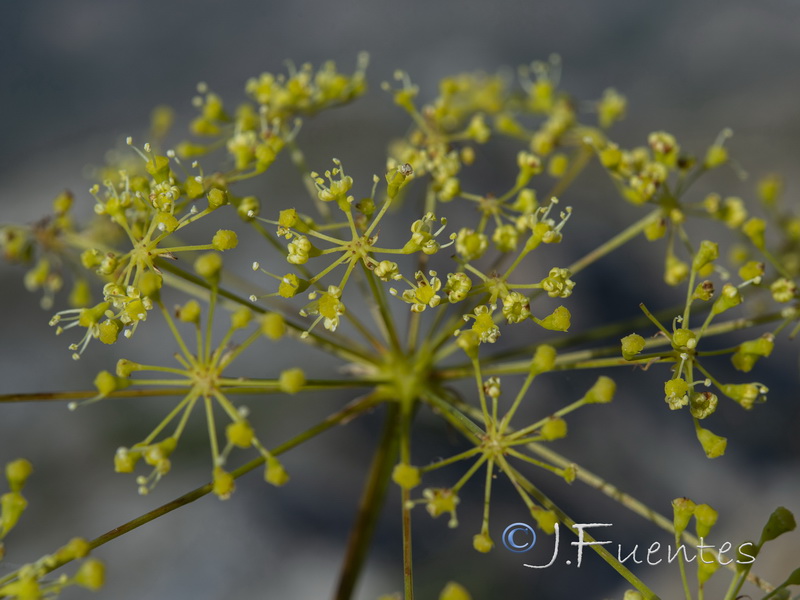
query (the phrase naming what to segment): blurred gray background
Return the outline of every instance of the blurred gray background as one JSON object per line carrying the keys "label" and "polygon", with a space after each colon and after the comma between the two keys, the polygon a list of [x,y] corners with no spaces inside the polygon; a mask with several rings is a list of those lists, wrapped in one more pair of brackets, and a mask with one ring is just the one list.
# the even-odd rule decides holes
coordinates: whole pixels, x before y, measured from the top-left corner
{"label": "blurred gray background", "polygon": [[[78,212],[91,210],[86,165],[102,165],[104,153],[130,135],[141,141],[152,107],[162,103],[176,108],[180,126],[194,114],[189,100],[202,80],[232,105],[243,99],[243,81],[264,71],[281,72],[285,61],[320,63],[331,58],[348,73],[361,49],[370,52],[370,93],[356,104],[310,122],[299,137],[316,169],[337,155],[363,177],[382,170],[386,143],[405,130],[405,118],[378,86],[398,68],[407,70],[429,100],[442,76],[470,70],[493,71],[561,54],[563,87],[579,99],[595,99],[610,85],[629,96],[629,116],[614,132],[623,144],[641,143],[651,130],[666,129],[691,151],[702,152],[725,126],[735,130],[728,149],[752,178],[743,185],[730,170],[711,181],[722,194],[751,195],[756,177],[773,170],[784,174],[790,197],[797,198],[800,149],[800,5],[793,0],[551,1],[473,3],[453,1],[267,3],[241,0],[107,2],[76,0],[69,2],[3,2],[0,12],[0,223],[34,221],[48,212],[52,198],[66,187],[76,192]],[[103,547],[97,554],[109,564],[108,583],[95,597],[121,599],[330,598],[361,484],[381,423],[381,412],[325,435],[285,459],[294,480],[278,491],[250,475],[227,504],[208,497]],[[769,403],[747,414],[728,403],[709,427],[731,438],[728,454],[711,464],[702,457],[686,414],[669,413],[661,400],[662,371],[624,384],[611,422],[597,406],[570,420],[572,436],[557,448],[665,513],[672,498],[684,494],[721,510],[718,540],[756,537],[769,512],[780,503],[800,512],[798,474],[797,342],[780,346],[782,357],[754,374],[773,388]],[[8,554],[0,572],[52,550],[74,535],[93,537],[208,480],[201,419],[194,420],[199,459],[178,452],[174,471],[150,497],[137,497],[132,478],[112,473],[113,449],[143,438],[172,400],[106,402],[70,414],[62,404],[3,405],[0,415],[0,464],[21,455],[33,460],[37,471],[28,488],[30,512],[8,541]],[[491,529],[498,549],[479,557],[470,544],[480,524],[480,504],[463,502],[459,530],[415,513],[418,598],[435,598],[444,582],[453,578],[469,586],[475,598],[621,598],[625,585],[600,561],[588,556],[580,573],[564,564],[534,572],[520,565],[545,555],[520,558],[499,546],[500,532],[510,522],[529,519],[512,493],[498,493]],[[23,288],[21,268],[0,264],[0,393],[88,388],[97,370],[111,367],[118,358],[157,354],[168,360],[173,348],[151,327],[111,349],[93,347],[75,364],[47,324],[49,316]],[[604,263],[597,279],[583,280],[569,304],[584,326],[635,313],[640,298],[625,296],[625,269],[659,280],[662,252],[641,244],[625,255],[636,263]],[[627,547],[667,538],[581,485],[541,479],[542,486],[579,521],[614,522],[611,538]],[[568,203],[588,206],[573,217],[560,260],[567,264],[608,236],[592,224],[605,220],[610,230],[632,221],[602,177],[597,186],[578,189]],[[273,446],[345,402],[347,397],[314,396],[250,402],[260,435]],[[364,600],[401,589],[399,509],[395,497],[388,504],[358,597]],[[597,374],[552,376],[534,387],[531,416],[561,405],[554,398],[579,398]],[[452,436],[430,414],[421,414],[415,458],[421,463],[452,452]],[[756,570],[776,582],[797,566],[797,535],[772,549],[770,567]],[[239,366],[280,371],[298,359],[264,341],[253,361]],[[665,597],[673,597],[677,568],[644,566],[637,572]],[[303,190],[270,172],[268,192],[280,203]],[[609,276],[620,279],[621,296],[601,302]],[[245,246],[238,255],[246,266],[260,250]],[[662,309],[679,299],[656,297],[643,299]],[[336,365],[319,358],[318,369],[331,374]],[[425,444],[425,433],[445,442]]]}

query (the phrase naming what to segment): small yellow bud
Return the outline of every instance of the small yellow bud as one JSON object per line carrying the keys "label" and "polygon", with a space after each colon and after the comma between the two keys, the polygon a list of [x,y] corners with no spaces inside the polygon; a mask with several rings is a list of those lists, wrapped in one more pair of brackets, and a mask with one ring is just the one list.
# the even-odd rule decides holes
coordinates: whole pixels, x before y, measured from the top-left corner
{"label": "small yellow bud", "polygon": [[537,374],[552,370],[555,366],[556,354],[555,348],[546,344],[542,344],[537,347],[531,362],[530,371]]}
{"label": "small yellow bud", "polygon": [[673,333],[673,347],[677,349],[688,349],[690,350],[695,348],[697,344],[697,335],[691,330],[683,328],[678,328]]}
{"label": "small yellow bud", "polygon": [[487,553],[493,549],[494,545],[493,541],[487,533],[481,533],[473,536],[473,546],[476,551],[483,553]]}
{"label": "small yellow bud", "polygon": [[714,315],[722,313],[735,306],[739,305],[742,301],[742,297],[737,287],[736,287],[729,283],[724,285],[720,295],[714,303],[711,311]]}
{"label": "small yellow bud", "polygon": [[279,286],[278,293],[282,298],[290,298],[306,290],[310,285],[308,281],[299,278],[293,274],[287,274],[281,278],[281,282]]}
{"label": "small yellow bud", "polygon": [[480,338],[478,334],[471,329],[459,333],[456,343],[470,358],[477,358],[480,344]]}
{"label": "small yellow bud", "polygon": [[87,306],[91,301],[91,292],[89,284],[86,280],[81,278],[81,279],[76,280],[71,290],[69,297],[69,302],[70,306],[78,308]]}
{"label": "small yellow bud", "polygon": [[228,203],[228,196],[226,191],[218,188],[213,188],[209,190],[207,195],[209,207],[212,209],[216,209],[223,205]]}
{"label": "small yellow bud", "polygon": [[279,380],[279,386],[282,391],[289,394],[294,394],[300,391],[306,383],[306,379],[303,370],[299,368],[292,368],[283,371],[280,375]]}
{"label": "small yellow bud", "polygon": [[421,480],[419,468],[408,464],[400,463],[394,467],[392,475],[392,480],[403,489],[411,489],[417,486]]}
{"label": "small yellow bud", "polygon": [[94,384],[100,397],[104,397],[118,390],[123,389],[131,383],[126,379],[120,378],[107,371],[103,370],[95,377]]}
{"label": "small yellow bud", "polygon": [[246,307],[240,307],[231,314],[231,327],[234,329],[241,329],[248,326],[252,319],[252,311]]}
{"label": "small yellow bud", "polygon": [[616,383],[610,378],[606,376],[600,376],[592,387],[587,392],[583,399],[584,402],[589,403],[607,403],[611,402],[616,390]]}
{"label": "small yellow bud", "polygon": [[652,222],[645,227],[644,234],[648,241],[654,241],[661,238],[666,234],[667,228],[667,220],[662,218]]}
{"label": "small yellow bud", "polygon": [[712,282],[708,280],[705,280],[697,285],[694,292],[693,291],[692,300],[696,299],[704,301],[708,301],[713,297],[714,291],[714,286]]}
{"label": "small yellow bud", "polygon": [[98,325],[98,339],[103,343],[108,345],[113,344],[117,341],[119,334],[123,327],[121,321],[117,319],[107,319]]}
{"label": "small yellow bud", "polygon": [[28,478],[33,473],[33,466],[27,459],[18,459],[7,463],[5,470],[5,474],[12,492],[18,492],[22,490]]}
{"label": "small yellow bud", "polygon": [[228,500],[235,489],[235,480],[231,473],[227,472],[223,468],[218,466],[213,470],[213,492],[222,500]]}
{"label": "small yellow bud", "polygon": [[718,517],[717,511],[707,504],[696,505],[694,510],[694,514],[696,521],[696,530],[698,537],[707,537],[711,529],[717,521]]}
{"label": "small yellow bud", "polygon": [[753,217],[746,221],[742,227],[743,232],[759,250],[763,250],[765,247],[765,236],[766,224],[763,219]]}
{"label": "small yellow bud", "polygon": [[448,582],[442,591],[439,597],[439,600],[472,600],[471,596],[463,586],[455,582]]}
{"label": "small yellow bud", "polygon": [[728,153],[724,146],[713,145],[708,148],[704,162],[705,168],[712,169],[724,164],[728,159]]}
{"label": "small yellow bud", "polygon": [[120,473],[133,473],[136,464],[141,457],[141,454],[137,452],[132,452],[127,448],[121,447],[116,450],[114,461],[115,472]]}
{"label": "small yellow bud", "polygon": [[641,335],[635,334],[631,334],[621,339],[622,353],[623,357],[627,360],[631,360],[642,351],[645,345],[645,340]]}
{"label": "small yellow bud", "polygon": [[721,386],[722,393],[739,403],[745,409],[751,409],[756,401],[762,402],[766,400],[766,394],[769,388],[757,383],[746,383],[744,384],[726,384]]}
{"label": "small yellow bud", "polygon": [[252,426],[245,420],[231,423],[226,427],[226,435],[228,442],[235,446],[242,448],[248,448],[253,442],[255,435]]}
{"label": "small yellow bud", "polygon": [[176,316],[180,321],[192,323],[198,323],[201,315],[201,308],[199,304],[196,300],[190,300],[176,310]]}
{"label": "small yellow bud", "polygon": [[57,553],[59,559],[70,560],[78,559],[86,557],[89,553],[91,549],[91,545],[86,539],[77,537],[72,539],[62,548]]}
{"label": "small yellow bud", "polygon": [[548,330],[567,332],[570,326],[571,315],[567,307],[559,306],[552,314],[540,320],[534,317],[534,321],[542,327]]}
{"label": "small yellow bud", "polygon": [[71,192],[66,190],[56,197],[53,202],[53,210],[58,215],[62,215],[68,212],[72,206],[74,198]]}
{"label": "small yellow bud", "polygon": [[246,221],[252,221],[260,212],[260,201],[254,196],[249,196],[242,198],[237,207],[237,213],[242,220]]}
{"label": "small yellow bud", "polygon": [[769,357],[774,347],[774,336],[768,333],[757,339],[743,342],[737,351],[731,358],[731,360],[735,368],[743,372],[749,372],[760,357]]}
{"label": "small yellow bud", "polygon": [[27,500],[18,492],[12,491],[0,496],[0,538],[4,537],[18,522],[22,514],[27,507]]}
{"label": "small yellow bud", "polygon": [[265,480],[272,485],[279,487],[284,485],[288,482],[290,478],[287,472],[277,458],[270,456],[267,460],[265,472]]}
{"label": "small yellow bud", "polygon": [[126,359],[119,359],[116,366],[116,373],[118,377],[127,378],[134,371],[141,370],[141,365]]}
{"label": "small yellow bud", "polygon": [[685,530],[694,514],[696,504],[688,498],[683,497],[681,498],[677,498],[672,501],[673,513],[673,522],[676,534],[681,534]]}
{"label": "small yellow bud", "polygon": [[539,433],[544,440],[549,441],[564,438],[567,434],[567,424],[565,420],[561,418],[551,418],[543,425],[539,431]]}
{"label": "small yellow bud", "polygon": [[261,332],[267,337],[272,340],[279,340],[286,333],[286,326],[284,318],[278,313],[265,313],[261,319]]}
{"label": "small yellow bud", "polygon": [[561,153],[556,153],[551,156],[548,165],[548,172],[551,177],[558,178],[563,176],[566,172],[569,166],[569,161],[566,155]]}
{"label": "small yellow bud", "polygon": [[210,280],[215,280],[217,279],[222,268],[222,257],[215,252],[209,252],[199,256],[194,263],[194,270],[200,276]]}
{"label": "small yellow bud", "polygon": [[90,558],[82,563],[75,576],[75,583],[93,591],[100,589],[103,585],[105,580],[105,568],[103,563],[96,559]]}
{"label": "small yellow bud", "polygon": [[773,206],[775,205],[783,190],[783,180],[779,175],[771,174],[763,178],[758,184],[758,194],[761,201],[768,206]]}
{"label": "small yellow bud", "polygon": [[699,249],[693,260],[692,267],[695,271],[699,271],[703,267],[717,259],[719,255],[718,244],[707,240],[702,241]]}
{"label": "small yellow bud", "polygon": [[715,458],[723,455],[725,452],[727,444],[727,439],[697,425],[696,428],[696,435],[702,446],[707,457],[710,458]]}
{"label": "small yellow bud", "polygon": [[531,516],[536,520],[539,527],[547,534],[553,534],[555,531],[555,526],[558,522],[558,518],[555,512],[551,510],[547,510],[535,507],[531,509]]}
{"label": "small yellow bud", "polygon": [[217,250],[223,251],[236,248],[238,244],[238,238],[236,232],[229,230],[218,230],[212,240],[213,247]]}
{"label": "small yellow bud", "polygon": [[162,276],[157,273],[152,271],[147,271],[140,276],[140,277],[138,286],[142,296],[149,297],[154,300],[158,299],[160,290],[163,282]]}

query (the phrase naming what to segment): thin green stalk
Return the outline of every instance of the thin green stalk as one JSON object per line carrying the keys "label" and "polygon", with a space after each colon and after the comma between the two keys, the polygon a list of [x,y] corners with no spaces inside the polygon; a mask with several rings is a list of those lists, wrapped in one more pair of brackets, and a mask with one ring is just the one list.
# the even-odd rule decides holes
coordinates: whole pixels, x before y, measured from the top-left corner
{"label": "thin green stalk", "polygon": [[[14,393],[0,395],[0,403],[28,402],[45,401],[72,401],[84,399],[89,399],[97,396],[97,390],[81,390],[77,391],[53,392]],[[112,392],[105,398],[134,398],[160,396],[181,396],[186,394],[186,390],[173,387],[166,387],[155,389],[145,389],[123,390]]]}
{"label": "thin green stalk", "polygon": [[[658,596],[643,582],[601,545],[594,544],[589,547],[594,551],[644,596],[645,600],[659,600]],[[512,467],[508,466],[510,476],[514,477],[525,490],[532,496],[545,508],[554,511],[560,522],[567,526],[571,531],[577,524],[547,496],[543,493],[526,478]],[[588,543],[595,542],[594,538],[584,531],[584,538]]]}
{"label": "thin green stalk", "polygon": [[378,310],[381,318],[379,324],[387,337],[393,349],[397,352],[401,352],[401,346],[390,310],[387,304],[383,289],[378,285],[373,276],[364,265],[365,274],[374,298],[377,304]]}
{"label": "thin green stalk", "polygon": [[[207,483],[171,501],[123,524],[118,526],[95,538],[88,543],[93,550],[117,538],[175,510],[193,502],[213,491],[213,483]],[[333,414],[318,424],[272,450],[271,455],[278,456],[303,443],[336,425],[348,422],[353,418],[369,409],[376,403],[372,397],[368,396],[359,399]],[[236,479],[263,465],[266,459],[261,456],[232,471],[232,476]],[[74,559],[49,562],[44,568],[44,574],[49,573],[73,560]],[[0,583],[4,583],[12,578],[2,578]]]}
{"label": "thin green stalk", "polygon": [[[350,340],[334,334],[323,337],[313,331],[303,341],[317,346],[326,351],[336,355],[345,360],[372,363],[376,359],[373,353]],[[201,278],[195,276],[166,261],[159,260],[158,264],[159,268],[170,272],[202,289],[211,291],[209,284]],[[259,314],[267,313],[267,309],[223,288],[219,288],[219,295],[235,303],[248,308]],[[284,314],[287,327],[297,332],[304,332],[306,328]],[[196,296],[196,290],[186,290]]]}
{"label": "thin green stalk", "polygon": [[573,275],[581,271],[601,258],[605,256],[634,238],[642,232],[649,224],[653,222],[661,216],[661,209],[659,208],[649,213],[641,219],[630,225],[607,241],[596,248],[580,259],[570,265],[568,269]]}
{"label": "thin green stalk", "polygon": [[[686,600],[692,600],[691,590],[689,588],[684,557],[682,553],[676,550],[678,557],[679,570],[684,594]],[[675,531],[675,537],[676,549],[680,544],[680,535]]]}
{"label": "thin green stalk", "polygon": [[391,473],[397,458],[399,444],[398,427],[399,404],[389,403],[383,434],[374,455],[362,493],[355,522],[351,530],[335,596],[335,600],[349,600],[352,596],[367,556],[377,522],[384,504]]}
{"label": "thin green stalk", "polygon": [[[674,534],[673,520],[664,516],[629,494],[623,492],[618,488],[585,468],[581,467],[576,470],[577,479],[614,500],[624,507],[667,532]],[[525,447],[545,459],[562,468],[568,467],[572,462],[567,459],[544,444],[532,442]],[[774,588],[771,584],[755,574],[749,573],[747,579],[764,591],[768,591]],[[700,544],[700,540],[685,530],[681,537],[684,542],[696,546]],[[729,569],[735,571],[734,560],[725,565]],[[726,555],[721,555],[721,559],[727,559]]]}

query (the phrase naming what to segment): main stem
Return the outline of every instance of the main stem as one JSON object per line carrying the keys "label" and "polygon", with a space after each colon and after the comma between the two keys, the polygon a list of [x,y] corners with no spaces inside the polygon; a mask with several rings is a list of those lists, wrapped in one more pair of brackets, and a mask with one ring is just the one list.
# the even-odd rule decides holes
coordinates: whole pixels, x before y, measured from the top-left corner
{"label": "main stem", "polygon": [[383,434],[371,464],[370,471],[361,496],[356,520],[351,531],[336,593],[335,600],[349,600],[353,594],[360,574],[363,568],[367,554],[384,501],[393,466],[396,462],[398,451],[398,422],[399,406],[392,402],[388,407]]}

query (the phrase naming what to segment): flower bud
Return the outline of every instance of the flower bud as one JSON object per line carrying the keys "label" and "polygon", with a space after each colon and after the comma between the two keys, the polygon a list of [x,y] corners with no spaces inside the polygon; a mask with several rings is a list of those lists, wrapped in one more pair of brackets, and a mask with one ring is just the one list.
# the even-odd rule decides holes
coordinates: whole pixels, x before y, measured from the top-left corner
{"label": "flower bud", "polygon": [[209,252],[199,256],[194,263],[194,269],[197,274],[204,278],[212,281],[217,280],[223,265],[222,257],[215,252]]}
{"label": "flower bud", "polygon": [[218,466],[213,470],[213,482],[212,486],[213,492],[222,500],[228,500],[235,489],[235,480],[232,474],[224,470],[223,468]]}
{"label": "flower bud", "polygon": [[539,433],[543,440],[550,441],[563,438],[567,435],[567,424],[565,420],[561,418],[549,418],[540,429]]}
{"label": "flower bud", "polygon": [[99,589],[103,586],[105,579],[105,568],[103,563],[96,559],[90,558],[82,563],[75,576],[75,583],[90,590],[95,591]]}
{"label": "flower bud", "polygon": [[483,553],[488,553],[493,548],[494,544],[490,536],[486,533],[480,533],[473,536],[473,546],[476,551]]}
{"label": "flower bud", "polygon": [[22,490],[28,478],[33,473],[33,466],[27,459],[17,459],[6,464],[5,471],[6,477],[10,488],[12,492],[18,492]]}
{"label": "flower bud", "polygon": [[698,440],[701,444],[707,457],[710,458],[715,458],[723,455],[725,452],[727,444],[727,439],[697,425],[696,428],[696,433]]}
{"label": "flower bud", "polygon": [[279,380],[279,386],[282,391],[289,394],[294,394],[300,391],[306,383],[306,379],[303,370],[299,368],[292,368],[283,371],[280,375]]}
{"label": "flower bud", "polygon": [[223,251],[236,248],[238,244],[238,238],[236,232],[229,230],[218,230],[212,240],[212,246],[217,250]]}
{"label": "flower bud", "polygon": [[126,388],[130,385],[130,381],[116,376],[107,371],[103,370],[94,378],[94,384],[98,392],[98,396],[102,398],[118,390]]}
{"label": "flower bud", "polygon": [[463,586],[455,582],[448,582],[444,589],[442,591],[439,597],[439,600],[472,600],[471,596]]}
{"label": "flower bud", "polygon": [[694,292],[693,291],[692,300],[697,299],[702,301],[706,301],[710,300],[713,296],[714,292],[714,286],[712,282],[708,280],[705,280],[697,285]]}
{"label": "flower bud", "polygon": [[199,323],[201,314],[201,308],[199,304],[196,300],[190,300],[176,310],[176,317],[181,321],[191,323]]}
{"label": "flower bud", "polygon": [[641,335],[635,334],[631,334],[621,339],[622,355],[625,360],[631,360],[642,351],[645,345],[645,340]]}
{"label": "flower bud", "polygon": [[228,196],[226,191],[218,188],[211,188],[208,192],[207,196],[209,208],[214,209],[219,208],[219,207],[228,203]]}
{"label": "flower bud", "polygon": [[612,400],[616,390],[616,383],[610,378],[606,376],[600,376],[592,387],[586,393],[582,400],[586,403],[608,403]]}
{"label": "flower bud", "polygon": [[717,259],[719,255],[718,244],[707,240],[702,241],[699,249],[693,260],[692,267],[693,270],[698,271],[710,263]]}
{"label": "flower bud", "polygon": [[567,307],[559,306],[552,314],[540,320],[534,317],[534,321],[542,327],[548,330],[559,331],[565,332],[569,330],[571,315]]}
{"label": "flower bud", "polygon": [[157,300],[163,283],[162,276],[153,271],[147,271],[139,277],[138,286],[142,296]]}
{"label": "flower bud", "polygon": [[405,463],[399,463],[394,467],[392,475],[392,480],[403,489],[409,490],[419,485],[421,480],[419,468]]}
{"label": "flower bud", "polygon": [[714,303],[711,310],[712,314],[716,315],[726,311],[742,302],[742,298],[738,288],[727,282],[723,287],[721,294]]}
{"label": "flower bud", "polygon": [[278,313],[265,313],[261,319],[261,330],[264,335],[273,341],[278,340],[286,333],[286,325],[283,317]]}
{"label": "flower bud", "polygon": [[13,491],[0,496],[0,538],[4,537],[17,523],[27,506],[27,501],[19,492]]}
{"label": "flower bud", "polygon": [[691,500],[682,496],[682,498],[677,498],[672,501],[673,513],[673,521],[675,532],[678,535],[682,534],[694,514],[696,504]]}
{"label": "flower bud", "polygon": [[537,347],[531,362],[530,371],[535,374],[539,374],[553,369],[555,365],[556,355],[556,351],[554,347],[546,344],[542,344]]}
{"label": "flower bud", "polygon": [[553,534],[555,531],[555,526],[558,522],[558,518],[555,512],[551,510],[547,510],[537,507],[533,507],[531,510],[532,517],[537,521],[537,525],[547,534]]}
{"label": "flower bud", "polygon": [[731,360],[735,368],[743,372],[749,372],[753,367],[759,357],[769,357],[774,347],[774,335],[768,333],[757,339],[743,342],[739,347],[736,353],[732,355]]}
{"label": "flower bud", "polygon": [[279,487],[284,485],[288,482],[290,478],[287,472],[277,458],[271,456],[267,459],[265,473],[265,480],[272,485]]}
{"label": "flower bud", "polygon": [[752,217],[741,227],[743,232],[759,250],[764,250],[765,246],[765,234],[766,224],[763,219]]}
{"label": "flower bud", "polygon": [[249,196],[242,198],[237,207],[237,213],[242,220],[246,221],[251,221],[260,213],[260,201],[254,196]]}
{"label": "flower bud", "polygon": [[282,298],[290,298],[306,290],[310,285],[308,281],[297,277],[296,275],[290,273],[281,278],[281,282],[279,286],[278,293]]}
{"label": "flower bud", "polygon": [[695,507],[694,514],[696,521],[696,532],[699,537],[703,538],[707,537],[710,532],[710,529],[716,524],[718,517],[718,512],[706,504],[700,504]]}
{"label": "flower bud", "polygon": [[765,395],[769,389],[759,383],[747,383],[745,384],[727,384],[722,386],[721,390],[725,395],[739,403],[745,409],[751,409],[756,401],[762,402],[767,400]]}
{"label": "flower bud", "polygon": [[230,423],[226,428],[226,437],[229,443],[240,448],[247,448],[251,446],[255,437],[254,431],[251,425],[245,420]]}

